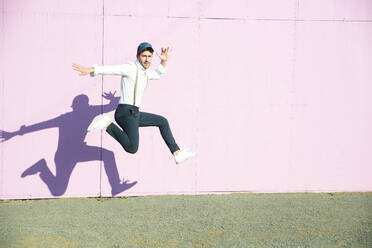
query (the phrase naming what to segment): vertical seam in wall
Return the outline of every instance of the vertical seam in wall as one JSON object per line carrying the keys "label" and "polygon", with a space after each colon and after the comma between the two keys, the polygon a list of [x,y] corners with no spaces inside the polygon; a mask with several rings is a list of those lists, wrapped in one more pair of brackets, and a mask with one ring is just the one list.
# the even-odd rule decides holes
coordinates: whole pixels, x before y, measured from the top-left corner
{"label": "vertical seam in wall", "polygon": [[[198,2],[198,15],[197,24],[198,22],[197,29],[197,40],[198,38],[197,44],[199,47],[200,49],[201,44],[201,40],[200,36],[201,32],[200,30],[201,20],[200,16],[201,14],[201,4],[200,0]],[[195,159],[194,176],[194,191],[196,195],[198,192],[198,159]],[[197,149],[200,147],[198,146],[199,142],[197,142],[199,135],[200,130],[199,127],[198,122],[199,124],[198,116],[199,118],[199,110],[197,107],[196,114],[196,131],[196,135],[195,148],[197,153],[198,151]],[[201,89],[199,88],[203,84],[197,83],[198,91],[197,97],[198,96],[202,97],[201,93],[200,95]],[[201,70],[201,66],[198,66],[198,70]],[[201,75],[201,73],[198,74]],[[199,79],[200,81],[200,76]]]}
{"label": "vertical seam in wall", "polygon": [[169,20],[170,16],[170,1],[172,0],[168,0],[167,5],[167,17]]}
{"label": "vertical seam in wall", "polygon": [[[299,1],[301,0],[296,0],[294,4],[294,16],[292,40],[293,40],[292,59],[291,78],[290,93],[289,97],[290,119],[290,124],[289,133],[290,131],[288,159],[289,161],[289,170],[293,170],[293,152],[294,132],[294,128],[295,104],[293,104],[293,102],[295,98],[295,70],[296,58],[297,32],[297,20],[299,9]],[[291,173],[290,171],[288,172]]]}
{"label": "vertical seam in wall", "polygon": [[[102,176],[103,156],[103,132],[101,129],[100,136],[100,147],[101,145],[100,154],[100,162],[99,183],[99,197],[102,197]],[[101,56],[101,64],[104,65],[104,24],[105,26],[104,20],[105,16],[104,7],[104,0],[102,0],[102,37]],[[104,87],[103,89],[104,78],[102,74],[101,79],[101,114],[103,114],[103,93]]]}
{"label": "vertical seam in wall", "polygon": [[[1,130],[4,130],[4,89],[5,85],[4,78],[4,70],[0,75],[1,98],[1,102],[0,100],[1,106],[0,112],[1,126]],[[0,186],[0,199],[2,198],[3,194],[3,185],[4,181],[3,179],[4,175],[3,170],[4,162],[3,143],[1,143],[0,148],[0,160],[1,158],[0,165],[0,171],[1,175]],[[4,23],[5,19],[4,14],[5,16],[5,9],[4,11],[5,6],[3,1],[1,1],[2,6],[1,7],[2,11],[1,18],[0,37],[1,37],[0,44],[0,51],[2,51],[4,46],[4,27],[5,27]]]}

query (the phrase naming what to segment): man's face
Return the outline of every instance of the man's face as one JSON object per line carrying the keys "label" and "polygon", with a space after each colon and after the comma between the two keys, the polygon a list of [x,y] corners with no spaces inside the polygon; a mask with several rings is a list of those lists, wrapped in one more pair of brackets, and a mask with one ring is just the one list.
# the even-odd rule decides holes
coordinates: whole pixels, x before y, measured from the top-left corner
{"label": "man's face", "polygon": [[150,67],[152,60],[152,53],[149,51],[145,51],[141,53],[137,56],[137,58],[141,64],[145,69],[148,69]]}

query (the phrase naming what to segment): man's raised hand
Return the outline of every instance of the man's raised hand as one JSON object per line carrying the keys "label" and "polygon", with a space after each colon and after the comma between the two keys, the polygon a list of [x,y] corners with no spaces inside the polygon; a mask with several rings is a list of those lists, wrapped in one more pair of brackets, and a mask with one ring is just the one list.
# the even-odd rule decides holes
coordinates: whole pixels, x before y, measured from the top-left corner
{"label": "man's raised hand", "polygon": [[111,91],[109,93],[105,93],[105,91],[102,96],[103,97],[108,100],[112,101],[115,100],[115,96],[116,90],[113,94]]}
{"label": "man's raised hand", "polygon": [[157,51],[156,53],[161,60],[163,61],[167,61],[168,59],[168,57],[171,51],[171,48],[169,47],[165,48],[161,48],[161,53],[160,55]]}

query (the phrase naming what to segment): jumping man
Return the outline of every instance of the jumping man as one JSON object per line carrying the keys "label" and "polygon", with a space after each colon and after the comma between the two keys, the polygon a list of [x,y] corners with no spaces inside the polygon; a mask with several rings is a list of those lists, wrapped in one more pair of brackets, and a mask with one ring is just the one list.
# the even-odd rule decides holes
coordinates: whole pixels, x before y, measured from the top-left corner
{"label": "jumping man", "polygon": [[106,132],[119,142],[126,152],[133,154],[137,152],[139,143],[139,127],[155,126],[159,127],[163,139],[174,157],[176,164],[180,163],[194,156],[197,154],[186,149],[180,150],[173,136],[167,119],[159,115],[139,111],[142,97],[148,81],[158,79],[165,73],[167,66],[167,62],[170,51],[169,47],[161,49],[161,54],[156,53],[159,57],[161,62],[156,70],[149,69],[152,61],[154,51],[150,43],[144,42],[137,47],[137,60],[134,62],[129,62],[121,65],[105,66],[94,65],[89,68],[77,64],[73,64],[73,69],[79,71],[81,76],[89,75],[93,77],[97,75],[121,75],[121,92],[120,103],[115,112],[115,121],[122,128],[120,128],[105,115],[103,115],[93,121],[88,127],[88,131],[106,129]]}

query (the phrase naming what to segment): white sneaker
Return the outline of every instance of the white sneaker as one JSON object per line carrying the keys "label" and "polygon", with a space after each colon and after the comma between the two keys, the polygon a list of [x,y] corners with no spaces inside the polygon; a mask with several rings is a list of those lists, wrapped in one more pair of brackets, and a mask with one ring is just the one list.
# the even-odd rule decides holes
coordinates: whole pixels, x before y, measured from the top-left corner
{"label": "white sneaker", "polygon": [[190,152],[188,148],[184,148],[186,149],[180,150],[180,152],[175,156],[174,157],[176,164],[182,163],[183,162],[190,158],[195,156],[196,154],[196,152]]}
{"label": "white sneaker", "polygon": [[92,121],[92,122],[89,126],[87,130],[89,132],[95,130],[101,130],[105,128],[110,121],[111,121],[109,117],[105,115],[102,115]]}

